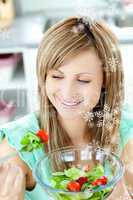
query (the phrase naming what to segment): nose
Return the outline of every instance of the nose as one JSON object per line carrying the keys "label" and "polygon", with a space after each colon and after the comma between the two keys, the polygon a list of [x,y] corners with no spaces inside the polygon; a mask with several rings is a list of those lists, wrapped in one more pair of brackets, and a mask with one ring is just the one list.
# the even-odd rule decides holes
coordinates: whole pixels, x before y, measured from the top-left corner
{"label": "nose", "polygon": [[67,101],[71,101],[79,99],[79,96],[76,85],[74,82],[74,81],[67,80],[63,82],[61,86],[61,94],[63,99]]}

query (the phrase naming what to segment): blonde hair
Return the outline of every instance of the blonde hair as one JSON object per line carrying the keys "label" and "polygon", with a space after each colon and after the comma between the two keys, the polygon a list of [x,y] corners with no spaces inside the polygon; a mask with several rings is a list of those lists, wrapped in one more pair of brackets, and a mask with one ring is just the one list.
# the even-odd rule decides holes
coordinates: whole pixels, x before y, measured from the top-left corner
{"label": "blonde hair", "polygon": [[[59,68],[63,61],[73,54],[77,54],[83,50],[88,49],[95,48],[95,50],[101,60],[103,64],[104,79],[105,95],[103,106],[101,106],[101,110],[105,113],[104,106],[107,105],[110,107],[110,113],[113,113],[113,119],[109,119],[113,129],[107,129],[106,124],[108,119],[103,115],[102,126],[98,127],[95,126],[92,128],[95,133],[95,142],[99,144],[102,147],[109,147],[111,150],[116,151],[118,144],[119,126],[121,114],[121,104],[123,100],[124,96],[123,91],[123,73],[121,55],[118,47],[118,43],[116,38],[114,34],[110,31],[109,27],[102,21],[96,22],[89,27],[88,26],[89,30],[93,37],[86,35],[86,31],[79,31],[76,33],[73,28],[77,26],[78,17],[72,17],[65,20],[61,21],[54,25],[48,30],[45,33],[42,41],[38,49],[37,64],[38,89],[40,100],[40,127],[47,131],[49,135],[49,140],[47,150],[49,152],[57,148],[72,145],[72,143],[67,133],[63,129],[59,123],[56,110],[49,100],[46,94],[45,87],[45,82],[48,71],[53,68]],[[115,66],[115,71],[111,68]],[[93,120],[96,122],[96,119]]]}

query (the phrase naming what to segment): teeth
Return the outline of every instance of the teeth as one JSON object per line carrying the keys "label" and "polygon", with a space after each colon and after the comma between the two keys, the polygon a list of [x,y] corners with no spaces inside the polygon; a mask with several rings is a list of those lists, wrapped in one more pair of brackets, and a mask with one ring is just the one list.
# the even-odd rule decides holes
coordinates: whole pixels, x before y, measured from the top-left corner
{"label": "teeth", "polygon": [[64,102],[62,103],[69,106],[77,105],[79,102],[75,103],[70,103],[66,102],[68,103]]}
{"label": "teeth", "polygon": [[59,101],[61,101],[61,103],[67,106],[74,106],[80,103],[82,101],[74,102],[70,102],[66,101],[68,102],[61,100],[63,99],[58,98]]}

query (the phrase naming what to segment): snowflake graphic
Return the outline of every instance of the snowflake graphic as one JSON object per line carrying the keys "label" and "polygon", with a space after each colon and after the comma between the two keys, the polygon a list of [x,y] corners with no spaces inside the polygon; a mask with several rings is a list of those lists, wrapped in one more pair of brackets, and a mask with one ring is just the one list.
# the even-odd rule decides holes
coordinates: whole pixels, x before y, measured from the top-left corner
{"label": "snowflake graphic", "polygon": [[83,113],[85,112],[82,112],[79,113],[83,118],[86,122],[89,121],[89,122],[93,121],[94,117],[94,113],[92,112],[88,112],[90,111]]}
{"label": "snowflake graphic", "polygon": [[98,120],[97,124],[95,125],[98,127],[102,127],[103,125],[103,121],[102,120]]}
{"label": "snowflake graphic", "polygon": [[104,107],[104,112],[109,112],[110,110],[110,109],[109,105],[105,104]]}
{"label": "snowflake graphic", "polygon": [[81,33],[84,29],[84,25],[83,24],[79,24],[77,25],[72,27],[72,32],[76,34],[77,34]]}
{"label": "snowflake graphic", "polygon": [[103,125],[103,119],[104,119],[106,123],[105,124],[106,129],[110,130],[110,132],[113,128],[114,124],[119,125],[119,119],[117,119],[117,116],[119,112],[119,106],[116,105],[116,106],[113,110],[112,112],[109,106],[110,105],[105,104],[104,107],[104,109],[100,111],[90,112],[90,111],[83,113],[83,112],[81,113],[80,111],[80,113],[82,117],[85,121],[86,122],[88,122],[88,125],[92,127],[94,126],[94,118],[97,117],[97,121],[96,126],[98,127],[102,127]]}
{"label": "snowflake graphic", "polygon": [[109,57],[107,62],[110,68],[108,69],[112,72],[116,72],[117,69],[120,64],[120,62],[118,58],[110,57]]}
{"label": "snowflake graphic", "polygon": [[93,121],[94,117],[94,113],[92,112],[87,112],[86,115],[87,113],[87,117],[89,121]]}
{"label": "snowflake graphic", "polygon": [[94,112],[94,115],[100,119],[103,118],[103,111],[98,111]]}
{"label": "snowflake graphic", "polygon": [[112,131],[113,127],[113,124],[109,121],[105,124],[105,128],[109,131]]}

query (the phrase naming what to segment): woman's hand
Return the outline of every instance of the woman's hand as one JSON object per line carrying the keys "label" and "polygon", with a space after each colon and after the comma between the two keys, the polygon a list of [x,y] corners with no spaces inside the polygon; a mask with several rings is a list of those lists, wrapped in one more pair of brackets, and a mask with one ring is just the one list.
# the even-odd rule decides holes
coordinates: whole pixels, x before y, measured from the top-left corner
{"label": "woman's hand", "polygon": [[133,139],[131,139],[126,145],[122,153],[121,158],[123,162],[125,168],[125,172],[122,180],[118,183],[114,189],[114,190],[108,199],[109,200],[131,200],[132,198],[129,193],[129,190],[132,194],[133,192],[133,155],[132,151],[133,147]]}
{"label": "woman's hand", "polygon": [[23,171],[20,167],[21,166],[16,165],[12,163],[3,163],[5,164],[0,164],[0,200],[12,200],[10,199],[17,200],[24,200],[25,188],[25,175]]}
{"label": "woman's hand", "polygon": [[126,145],[122,153],[122,156],[121,157],[124,164],[125,168],[124,180],[131,194],[133,195],[133,152],[132,154],[133,146],[133,139],[130,139],[130,140]]}
{"label": "woman's hand", "polygon": [[126,186],[124,182],[124,179],[122,179],[122,180],[118,182],[118,183],[115,187],[112,193],[109,197],[108,200],[132,200],[132,199],[129,194]]}

